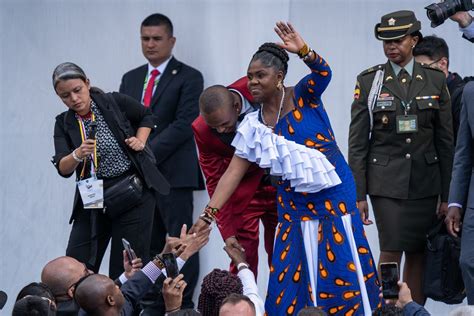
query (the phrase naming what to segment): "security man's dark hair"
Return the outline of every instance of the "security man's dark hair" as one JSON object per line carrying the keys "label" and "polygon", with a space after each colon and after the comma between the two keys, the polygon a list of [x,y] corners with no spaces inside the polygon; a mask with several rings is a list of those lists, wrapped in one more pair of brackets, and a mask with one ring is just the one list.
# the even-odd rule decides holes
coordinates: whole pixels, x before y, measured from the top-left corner
{"label": "security man's dark hair", "polygon": [[173,25],[171,21],[168,17],[164,15],[159,13],[155,13],[145,18],[141,24],[141,27],[156,26],[160,26],[164,25],[165,26],[170,37],[174,36],[173,35]]}
{"label": "security man's dark hair", "polygon": [[253,311],[255,312],[256,310],[254,303],[252,302],[248,296],[242,294],[232,293],[223,300],[220,307],[221,307],[226,304],[236,305],[237,304],[243,301],[249,304]]}
{"label": "security man's dark hair", "polygon": [[16,301],[17,301],[23,298],[28,295],[31,295],[43,297],[50,299],[55,302],[55,298],[54,295],[51,290],[46,284],[39,282],[32,282],[21,289],[16,299]]}
{"label": "security man's dark hair", "polygon": [[437,60],[441,59],[443,57],[449,59],[449,49],[447,44],[445,40],[439,37],[434,35],[430,36],[423,37],[423,40],[416,45],[413,51],[414,56],[424,55],[429,57],[430,59]]}
{"label": "security man's dark hair", "polygon": [[288,63],[289,57],[287,52],[283,49],[274,43],[265,43],[260,46],[256,53],[253,56],[251,62],[258,60],[260,60],[264,65],[268,67],[272,67],[282,71],[285,77],[287,72],[288,67]]}
{"label": "security man's dark hair", "polygon": [[243,290],[243,286],[241,281],[236,275],[232,274],[228,271],[217,269],[215,269],[204,277],[201,287],[201,292],[198,303],[198,310],[202,315],[211,316],[218,316],[220,307],[223,300],[229,295],[233,293],[242,294]]}
{"label": "security man's dark hair", "polygon": [[22,316],[26,315],[37,316],[52,316],[56,315],[56,310],[53,304],[48,299],[38,296],[28,295],[16,302],[13,308],[12,312],[12,316]]}

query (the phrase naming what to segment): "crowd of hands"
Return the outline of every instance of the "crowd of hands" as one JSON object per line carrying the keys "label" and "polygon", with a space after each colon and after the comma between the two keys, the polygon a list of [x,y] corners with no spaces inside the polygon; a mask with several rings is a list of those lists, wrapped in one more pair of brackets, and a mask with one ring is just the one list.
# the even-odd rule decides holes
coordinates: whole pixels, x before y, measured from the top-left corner
{"label": "crowd of hands", "polygon": [[[173,253],[176,257],[186,261],[201,249],[208,243],[212,228],[209,226],[202,228],[196,232],[194,226],[187,232],[187,224],[183,224],[179,237],[167,237],[165,246],[159,256],[165,253]],[[184,291],[187,285],[183,278],[184,274],[180,274],[174,278],[167,277],[163,282],[162,293],[165,305],[167,311],[180,309]],[[232,261],[236,267],[241,263],[246,263],[246,257],[245,250],[237,241],[236,237],[232,237],[228,239],[230,244],[223,247],[224,250]],[[130,261],[126,251],[124,249],[123,256],[124,273],[127,279],[133,278],[131,277],[144,266],[141,258],[137,258]]]}

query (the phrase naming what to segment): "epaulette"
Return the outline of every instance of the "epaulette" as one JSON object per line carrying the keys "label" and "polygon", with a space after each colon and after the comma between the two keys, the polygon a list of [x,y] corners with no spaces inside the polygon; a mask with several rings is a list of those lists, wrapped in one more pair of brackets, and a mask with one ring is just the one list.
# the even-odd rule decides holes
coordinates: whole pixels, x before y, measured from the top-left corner
{"label": "epaulette", "polygon": [[422,63],[419,64],[425,69],[427,69],[440,72],[444,74],[445,73],[441,70],[437,68],[433,67],[428,64]]}
{"label": "epaulette", "polygon": [[380,64],[369,68],[365,70],[360,73],[361,76],[374,72],[383,68],[384,64]]}

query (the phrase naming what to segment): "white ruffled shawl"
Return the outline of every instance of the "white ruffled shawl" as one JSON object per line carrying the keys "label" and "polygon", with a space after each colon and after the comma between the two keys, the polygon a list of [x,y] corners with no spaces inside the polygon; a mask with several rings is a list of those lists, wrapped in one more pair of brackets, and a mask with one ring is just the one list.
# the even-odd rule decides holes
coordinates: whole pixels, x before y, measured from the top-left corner
{"label": "white ruffled shawl", "polygon": [[277,135],[269,128],[263,124],[258,119],[259,110],[246,115],[244,119],[239,126],[235,137],[231,145],[236,148],[235,155],[257,164],[262,168],[270,168],[270,174],[277,176],[281,176],[283,180],[290,180],[291,186],[298,192],[303,192],[314,193],[338,185],[341,181],[335,170],[335,168],[327,159],[325,155],[316,150],[286,139],[282,136]]}

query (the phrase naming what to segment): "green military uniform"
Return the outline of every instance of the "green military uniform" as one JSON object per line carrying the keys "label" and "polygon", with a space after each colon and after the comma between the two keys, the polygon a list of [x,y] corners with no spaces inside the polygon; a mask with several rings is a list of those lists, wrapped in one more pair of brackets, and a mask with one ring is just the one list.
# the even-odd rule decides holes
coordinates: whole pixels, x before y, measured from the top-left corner
{"label": "green military uniform", "polygon": [[[351,112],[351,120],[349,140],[349,163],[355,178],[357,189],[357,201],[364,201],[369,194],[374,209],[382,251],[421,251],[424,246],[424,237],[435,215],[439,195],[442,201],[447,201],[448,196],[453,156],[453,137],[450,99],[446,84],[446,79],[443,73],[415,62],[413,60],[405,67],[406,73],[397,65],[390,62],[372,67],[358,75]],[[387,35],[376,31],[378,38]],[[373,83],[379,79],[379,86]],[[392,32],[391,36],[399,36]]]}

